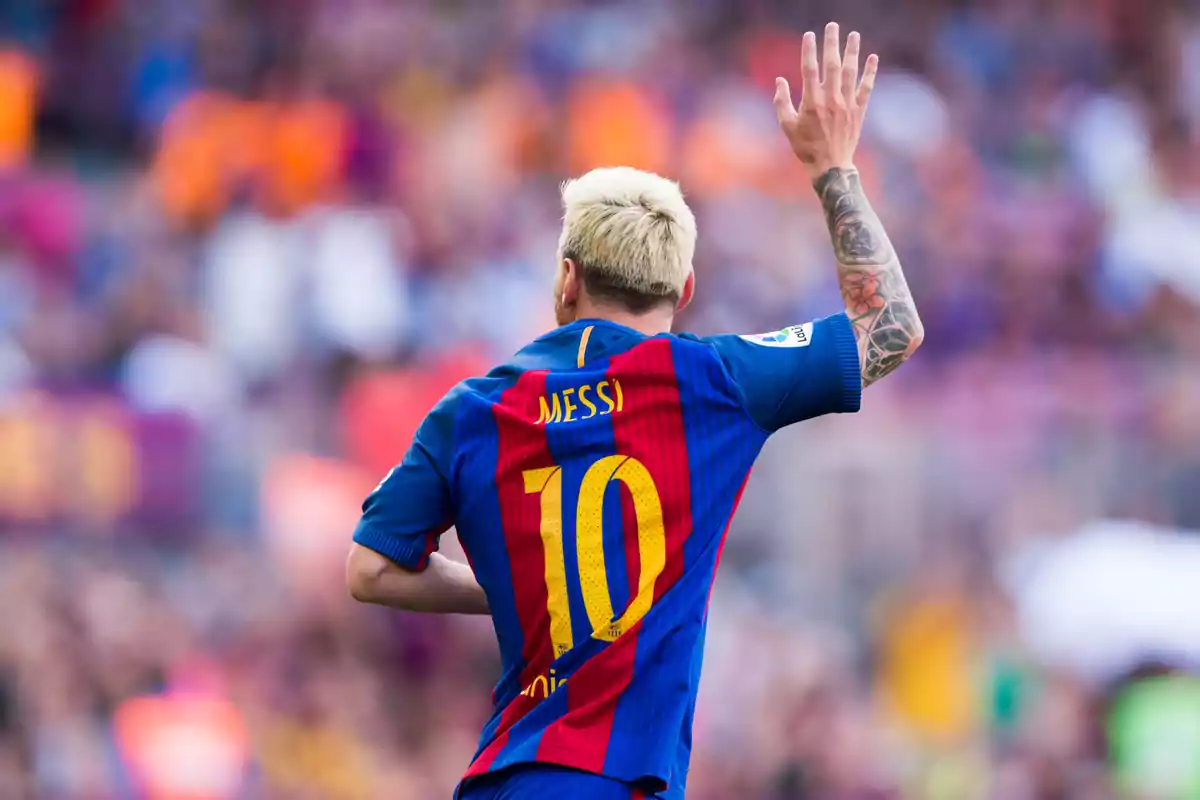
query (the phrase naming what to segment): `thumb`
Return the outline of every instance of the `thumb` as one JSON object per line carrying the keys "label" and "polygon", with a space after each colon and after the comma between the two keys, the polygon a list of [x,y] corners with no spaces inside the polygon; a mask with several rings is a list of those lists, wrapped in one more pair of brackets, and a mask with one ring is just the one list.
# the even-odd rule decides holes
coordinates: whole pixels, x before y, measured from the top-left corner
{"label": "thumb", "polygon": [[797,113],[791,98],[790,87],[787,80],[782,77],[777,77],[775,92],[773,102],[780,124],[789,121],[795,117]]}

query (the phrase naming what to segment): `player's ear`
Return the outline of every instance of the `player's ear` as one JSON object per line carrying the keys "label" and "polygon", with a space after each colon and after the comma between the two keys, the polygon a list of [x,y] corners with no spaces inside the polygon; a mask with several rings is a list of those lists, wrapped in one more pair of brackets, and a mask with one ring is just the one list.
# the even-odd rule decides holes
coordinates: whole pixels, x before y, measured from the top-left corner
{"label": "player's ear", "polygon": [[562,277],[559,300],[560,305],[565,308],[573,307],[577,303],[582,287],[582,279],[578,266],[569,258],[563,258],[560,267]]}
{"label": "player's ear", "polygon": [[695,288],[695,271],[689,273],[688,277],[681,292],[680,298],[675,309],[676,313],[685,309],[693,300]]}

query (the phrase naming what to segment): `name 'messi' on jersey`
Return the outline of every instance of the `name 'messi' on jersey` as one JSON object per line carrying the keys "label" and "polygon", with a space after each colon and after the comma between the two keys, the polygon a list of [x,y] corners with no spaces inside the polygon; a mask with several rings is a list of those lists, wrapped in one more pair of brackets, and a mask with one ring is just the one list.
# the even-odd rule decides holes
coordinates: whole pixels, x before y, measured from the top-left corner
{"label": "name 'messi' on jersey", "polygon": [[606,379],[593,384],[565,388],[539,397],[539,416],[536,424],[545,424],[576,421],[621,412],[623,408],[624,394],[619,381]]}

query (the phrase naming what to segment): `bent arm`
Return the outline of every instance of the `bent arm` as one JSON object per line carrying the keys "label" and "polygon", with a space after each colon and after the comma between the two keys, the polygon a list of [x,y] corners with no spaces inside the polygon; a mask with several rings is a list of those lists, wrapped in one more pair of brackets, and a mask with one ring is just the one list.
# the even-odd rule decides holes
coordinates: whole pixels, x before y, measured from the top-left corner
{"label": "bent arm", "polygon": [[912,355],[922,342],[924,330],[897,256],[882,224],[865,196],[858,171],[852,168],[831,168],[813,183],[824,210],[838,264],[839,285],[858,343],[863,386],[868,386],[891,372]]}
{"label": "bent arm", "polygon": [[352,596],[359,601],[405,610],[429,613],[490,614],[485,593],[468,565],[454,561],[436,553],[430,555],[427,568],[419,572],[409,571],[369,548],[353,543],[347,560],[346,571],[347,586]]}

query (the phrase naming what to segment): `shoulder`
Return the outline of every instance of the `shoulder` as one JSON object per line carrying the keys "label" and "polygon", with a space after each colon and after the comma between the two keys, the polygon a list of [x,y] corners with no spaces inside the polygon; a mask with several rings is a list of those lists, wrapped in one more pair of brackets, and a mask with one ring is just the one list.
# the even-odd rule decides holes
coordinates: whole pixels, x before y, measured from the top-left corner
{"label": "shoulder", "polygon": [[469,413],[472,407],[487,402],[490,395],[499,392],[495,389],[496,381],[485,376],[463,380],[456,384],[443,395],[427,413],[415,436],[414,445],[426,448],[441,459],[448,456],[455,444],[460,423],[464,414]]}
{"label": "shoulder", "polygon": [[473,406],[494,402],[502,394],[504,390],[515,383],[520,374],[510,374],[505,367],[498,367],[484,376],[468,378],[456,384],[445,393],[429,412],[426,418],[426,424],[438,427],[452,427],[456,420]]}
{"label": "shoulder", "polygon": [[721,337],[701,336],[692,333],[684,332],[669,334],[666,338],[670,341],[676,359],[683,359],[689,361],[699,361],[719,363],[720,359],[719,347],[715,346],[715,341]]}
{"label": "shoulder", "polygon": [[500,402],[505,392],[517,385],[523,375],[530,371],[529,367],[513,362],[507,362],[493,368],[486,375],[468,378],[458,383],[445,393],[428,414],[425,424],[439,430],[445,434],[450,434],[464,417],[490,410],[491,406]]}
{"label": "shoulder", "polygon": [[670,335],[673,351],[677,364],[677,372],[682,378],[697,377],[741,405],[744,399],[736,381],[730,371],[722,342],[727,336],[702,336],[686,332]]}

